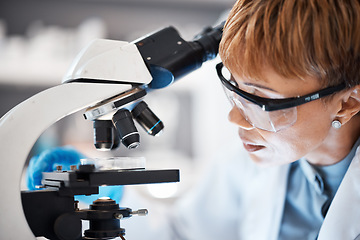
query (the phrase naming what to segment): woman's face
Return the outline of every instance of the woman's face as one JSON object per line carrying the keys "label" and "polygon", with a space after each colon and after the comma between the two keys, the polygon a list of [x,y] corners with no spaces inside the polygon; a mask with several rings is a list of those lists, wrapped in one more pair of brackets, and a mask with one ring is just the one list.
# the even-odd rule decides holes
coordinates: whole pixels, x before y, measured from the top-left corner
{"label": "woman's face", "polygon": [[[270,132],[255,128],[251,125],[247,121],[235,105],[229,113],[229,120],[239,126],[239,135],[245,147],[253,161],[261,165],[266,166],[276,165],[288,163],[295,161],[302,157],[306,156],[309,161],[318,164],[325,164],[318,158],[327,146],[327,142],[332,139],[332,133],[334,130],[331,126],[331,122],[335,119],[339,106],[334,99],[325,102],[319,99],[302,105],[297,107],[297,120],[293,125],[277,132]],[[323,88],[316,78],[296,79],[287,79],[275,73],[272,69],[266,68],[263,75],[267,77],[262,81],[256,81],[244,78],[237,74],[233,74],[233,78],[237,83],[239,88],[247,92],[266,98],[285,98],[301,96],[317,91]]]}

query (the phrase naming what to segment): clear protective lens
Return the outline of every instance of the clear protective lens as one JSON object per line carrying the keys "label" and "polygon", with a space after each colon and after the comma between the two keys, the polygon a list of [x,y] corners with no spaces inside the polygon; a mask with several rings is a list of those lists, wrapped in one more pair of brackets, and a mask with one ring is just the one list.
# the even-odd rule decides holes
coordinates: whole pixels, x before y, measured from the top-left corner
{"label": "clear protective lens", "polygon": [[239,109],[241,113],[248,122],[253,126],[260,129],[273,132],[277,132],[292,125],[296,122],[297,118],[297,111],[296,107],[273,111],[265,111],[259,106],[255,104],[248,101],[232,91],[223,86],[225,92],[230,101]]}

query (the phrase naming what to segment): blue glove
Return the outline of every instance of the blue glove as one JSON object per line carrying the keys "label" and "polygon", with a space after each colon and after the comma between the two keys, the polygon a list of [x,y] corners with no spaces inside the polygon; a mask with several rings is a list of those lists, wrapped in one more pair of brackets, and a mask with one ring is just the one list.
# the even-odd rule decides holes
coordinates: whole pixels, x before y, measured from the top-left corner
{"label": "blue glove", "polygon": [[[64,171],[69,170],[71,165],[79,165],[81,159],[86,157],[80,153],[72,147],[58,147],[53,149],[45,150],[40,154],[31,158],[27,171],[26,177],[27,181],[27,186],[29,190],[37,190],[36,186],[41,185],[42,176],[42,172],[51,172],[56,170],[56,166],[61,165]],[[99,187],[99,194],[88,196],[76,196],[75,199],[83,202],[87,204],[91,204],[95,200],[101,197],[109,197],[117,202],[121,200],[123,193],[123,186],[106,186],[102,187]]]}
{"label": "blue glove", "polygon": [[27,171],[27,186],[29,190],[36,190],[36,186],[41,185],[42,172],[51,172],[56,170],[56,166],[61,165],[63,166],[63,170],[70,170],[71,165],[80,165],[80,159],[86,157],[74,149],[70,147],[59,147],[57,148],[50,149],[44,151],[40,154],[31,158]]}

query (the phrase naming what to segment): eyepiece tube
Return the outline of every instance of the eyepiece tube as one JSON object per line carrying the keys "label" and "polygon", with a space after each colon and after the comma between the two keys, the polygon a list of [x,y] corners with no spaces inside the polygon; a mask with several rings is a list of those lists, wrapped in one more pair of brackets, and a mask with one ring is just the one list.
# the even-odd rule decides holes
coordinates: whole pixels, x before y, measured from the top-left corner
{"label": "eyepiece tube", "polygon": [[132,111],[133,116],[137,121],[144,129],[147,133],[153,136],[155,136],[161,132],[163,130],[164,126],[162,122],[150,109],[147,104],[143,101],[139,102]]}
{"label": "eyepiece tube", "polygon": [[169,85],[181,77],[201,67],[203,62],[215,58],[218,53],[218,49],[222,34],[224,23],[222,23],[215,27],[209,27],[196,36],[193,41],[185,41],[179,34],[175,28],[169,27],[162,29],[135,42],[138,49],[144,60],[147,64],[153,77],[153,80],[150,85],[150,88],[155,89],[165,87]]}
{"label": "eyepiece tube", "polygon": [[218,52],[219,44],[221,40],[222,34],[223,29],[225,22],[222,22],[222,23],[215,27],[208,27],[203,30],[200,34],[196,35],[193,41],[201,45],[201,46],[203,53],[203,62],[213,59],[217,56]]}
{"label": "eyepiece tube", "polygon": [[125,109],[120,109],[114,114],[113,119],[112,119],[117,131],[119,134],[121,141],[128,149],[132,149],[137,148],[140,144],[140,136],[134,124],[131,113],[129,110]]}

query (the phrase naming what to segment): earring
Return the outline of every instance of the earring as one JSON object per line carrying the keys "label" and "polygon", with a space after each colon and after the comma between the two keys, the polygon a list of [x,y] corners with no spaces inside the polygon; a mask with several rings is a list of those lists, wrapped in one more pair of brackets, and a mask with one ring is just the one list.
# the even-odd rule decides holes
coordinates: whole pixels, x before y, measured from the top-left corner
{"label": "earring", "polygon": [[341,128],[342,125],[340,121],[338,120],[333,120],[332,123],[332,128],[333,126],[336,130],[337,129]]}

